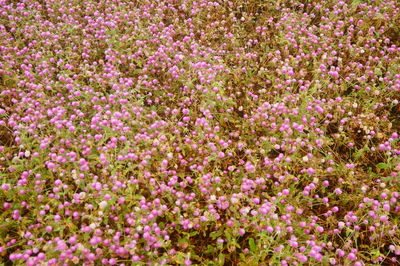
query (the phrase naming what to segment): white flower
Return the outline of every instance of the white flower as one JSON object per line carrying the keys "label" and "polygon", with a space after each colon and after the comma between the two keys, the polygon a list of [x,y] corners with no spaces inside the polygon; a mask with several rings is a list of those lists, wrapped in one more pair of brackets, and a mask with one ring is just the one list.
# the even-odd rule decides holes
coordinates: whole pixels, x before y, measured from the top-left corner
{"label": "white flower", "polygon": [[80,243],[76,246],[79,246],[76,248],[80,251],[82,251],[86,248]]}
{"label": "white flower", "polygon": [[105,201],[101,201],[99,204],[100,209],[102,209],[102,210],[106,208],[107,206],[107,202]]}
{"label": "white flower", "polygon": [[96,230],[97,225],[95,223],[91,223],[89,226],[90,228],[94,230],[95,228]]}

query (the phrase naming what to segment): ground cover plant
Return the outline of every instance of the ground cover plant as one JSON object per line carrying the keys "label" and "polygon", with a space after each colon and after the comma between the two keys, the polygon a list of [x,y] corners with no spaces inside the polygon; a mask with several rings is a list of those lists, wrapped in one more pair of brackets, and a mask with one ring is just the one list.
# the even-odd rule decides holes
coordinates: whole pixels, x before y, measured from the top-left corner
{"label": "ground cover plant", "polygon": [[48,0],[0,0],[0,265],[9,265],[333,265],[395,265],[399,263],[400,249],[399,217],[400,126],[400,2],[393,0],[230,0],[136,0]]}

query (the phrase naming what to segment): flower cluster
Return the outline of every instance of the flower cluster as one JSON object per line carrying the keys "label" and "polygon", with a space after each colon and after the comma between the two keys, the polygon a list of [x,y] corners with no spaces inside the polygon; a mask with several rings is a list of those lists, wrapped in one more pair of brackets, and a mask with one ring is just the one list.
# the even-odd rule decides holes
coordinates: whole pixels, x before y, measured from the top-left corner
{"label": "flower cluster", "polygon": [[400,8],[398,1],[318,0],[314,1],[292,0],[265,1],[257,0],[161,0],[157,1],[85,0],[22,1],[0,0],[0,264],[53,265],[105,265],[244,264],[298,265],[305,264],[338,265],[397,264],[400,253],[400,156]]}

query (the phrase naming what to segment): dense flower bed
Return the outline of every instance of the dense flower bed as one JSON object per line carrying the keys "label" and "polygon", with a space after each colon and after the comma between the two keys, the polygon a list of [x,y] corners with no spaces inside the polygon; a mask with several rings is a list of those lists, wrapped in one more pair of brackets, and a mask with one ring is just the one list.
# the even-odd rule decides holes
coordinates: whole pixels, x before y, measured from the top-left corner
{"label": "dense flower bed", "polygon": [[283,265],[336,265],[397,264],[400,253],[399,154],[400,112],[400,3],[395,0],[318,0],[314,1],[294,0],[136,0],[48,0],[0,1],[0,263],[36,265],[121,265],[142,264],[255,265],[260,264]]}

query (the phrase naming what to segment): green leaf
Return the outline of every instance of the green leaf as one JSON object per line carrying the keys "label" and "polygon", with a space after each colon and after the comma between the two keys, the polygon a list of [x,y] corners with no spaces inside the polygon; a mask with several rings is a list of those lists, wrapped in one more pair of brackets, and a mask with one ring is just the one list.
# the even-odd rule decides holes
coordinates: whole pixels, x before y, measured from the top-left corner
{"label": "green leaf", "polygon": [[232,237],[229,231],[226,231],[225,234],[225,236],[228,242],[230,242],[232,239]]}
{"label": "green leaf", "polygon": [[216,232],[212,232],[210,235],[213,240],[214,240],[219,237],[222,233],[223,232],[217,231]]}
{"label": "green leaf", "polygon": [[370,252],[373,258],[375,258],[375,259],[382,255],[382,253],[378,250],[374,250]]}
{"label": "green leaf", "polygon": [[220,265],[224,265],[225,259],[225,257],[223,253],[220,253],[218,258],[219,262]]}
{"label": "green leaf", "polygon": [[376,75],[381,76],[383,74],[381,69],[379,68],[375,68],[374,72]]}
{"label": "green leaf", "polygon": [[192,232],[188,233],[189,236],[192,237],[197,235],[200,233],[197,231]]}
{"label": "green leaf", "polygon": [[250,249],[252,252],[256,252],[256,247],[255,242],[253,238],[250,238],[249,241],[249,245]]}
{"label": "green leaf", "polygon": [[208,254],[212,254],[214,251],[214,247],[210,245],[208,245],[207,248],[207,250],[203,253]]}
{"label": "green leaf", "polygon": [[381,170],[386,170],[388,166],[388,165],[384,163],[380,163],[376,165],[377,168]]}

